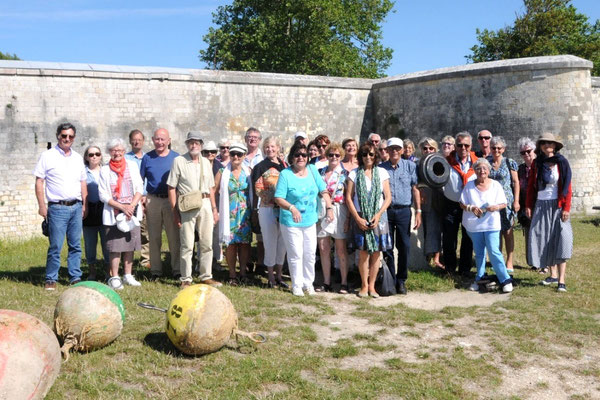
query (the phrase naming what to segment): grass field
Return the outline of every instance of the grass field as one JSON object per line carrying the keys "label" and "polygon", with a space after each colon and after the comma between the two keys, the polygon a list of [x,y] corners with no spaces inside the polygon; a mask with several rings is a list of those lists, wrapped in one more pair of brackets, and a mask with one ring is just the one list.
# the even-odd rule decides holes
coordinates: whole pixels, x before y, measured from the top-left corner
{"label": "grass field", "polygon": [[[295,298],[288,292],[263,288],[259,285],[221,288],[237,308],[240,329],[265,332],[268,343],[255,345],[247,341],[232,342],[220,351],[201,357],[189,357],[181,354],[170,344],[164,330],[164,314],[136,307],[137,302],[149,302],[165,308],[178,291],[176,281],[144,282],[141,288],[126,287],[120,294],[126,306],[126,322],[121,336],[109,346],[88,354],[73,354],[63,367],[47,399],[144,399],[148,398],[303,399],[562,399],[600,399],[600,267],[600,219],[584,218],[574,220],[575,253],[567,268],[567,294],[537,284],[543,277],[525,267],[522,233],[516,232],[516,287],[511,295],[470,293],[465,289],[470,282],[457,280],[432,270],[417,271],[408,275],[408,296],[363,300],[351,295],[321,294],[313,297]],[[66,268],[61,268],[61,280],[56,293],[47,293],[42,289],[47,240],[41,238],[23,242],[0,242],[0,308],[24,311],[52,326],[53,310],[60,293],[66,289]],[[138,269],[138,277],[148,273]]]}

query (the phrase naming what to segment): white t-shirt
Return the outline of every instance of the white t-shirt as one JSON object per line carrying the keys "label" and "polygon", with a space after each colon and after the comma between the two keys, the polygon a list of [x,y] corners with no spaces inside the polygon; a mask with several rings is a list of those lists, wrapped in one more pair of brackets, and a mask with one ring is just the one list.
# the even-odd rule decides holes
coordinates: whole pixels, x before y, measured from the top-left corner
{"label": "white t-shirt", "polygon": [[[556,164],[551,167],[550,166],[551,172],[550,182],[548,182],[543,190],[539,190],[537,198],[539,200],[554,200],[558,198],[558,185],[557,185],[559,177],[558,167]],[[542,172],[538,171],[538,174]]]}
{"label": "white t-shirt", "polygon": [[[389,175],[386,169],[379,167],[375,167],[378,169],[380,181],[381,192],[383,195],[383,183],[385,180],[389,180]],[[356,184],[355,187],[353,199],[353,203],[355,207],[357,212],[360,212],[360,207],[358,199],[356,192]],[[356,179],[356,176],[358,169],[354,169],[348,174],[348,179],[355,183]],[[372,184],[370,178],[366,176],[366,186],[368,193],[370,193]],[[378,205],[378,209],[380,209],[384,201],[383,196],[381,196],[380,201]]]}
{"label": "white t-shirt", "polygon": [[[480,208],[494,205],[506,204],[507,200],[502,187],[499,182],[491,179],[491,186],[485,191],[480,191],[475,185],[475,181],[469,181],[461,193],[460,202],[465,205],[473,205]],[[501,227],[500,216],[500,211],[491,212],[487,210],[480,218],[476,217],[474,213],[463,210],[462,224],[468,232],[479,232],[500,231]]]}

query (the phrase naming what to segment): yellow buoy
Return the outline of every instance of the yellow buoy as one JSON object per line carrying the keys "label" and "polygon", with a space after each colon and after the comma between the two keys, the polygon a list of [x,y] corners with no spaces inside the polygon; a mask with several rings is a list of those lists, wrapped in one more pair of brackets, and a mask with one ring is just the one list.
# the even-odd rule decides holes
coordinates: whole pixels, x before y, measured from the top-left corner
{"label": "yellow buoy", "polygon": [[210,353],[218,350],[225,344],[237,327],[238,320],[236,311],[228,298],[219,290],[204,284],[190,286],[180,291],[170,304],[167,310],[166,327],[166,333],[173,344],[182,352],[191,355],[198,355]]}
{"label": "yellow buoy", "polygon": [[166,312],[166,333],[173,345],[182,352],[189,355],[201,355],[217,351],[226,344],[232,335],[239,336],[244,336],[256,343],[262,343],[266,341],[266,336],[253,332],[249,333],[237,329],[238,318],[234,306],[226,296],[219,290],[210,286],[202,284],[196,284],[181,290],[171,302],[168,309],[161,308],[145,303],[137,303],[141,307]]}

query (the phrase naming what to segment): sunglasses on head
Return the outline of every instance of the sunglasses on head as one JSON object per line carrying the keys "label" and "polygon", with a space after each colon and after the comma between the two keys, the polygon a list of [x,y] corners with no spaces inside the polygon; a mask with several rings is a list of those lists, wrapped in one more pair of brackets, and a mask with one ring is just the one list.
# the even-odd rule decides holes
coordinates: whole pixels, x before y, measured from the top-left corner
{"label": "sunglasses on head", "polygon": [[230,152],[230,156],[233,157],[240,157],[240,158],[244,156],[244,153],[239,152],[235,151],[231,151],[233,152]]}
{"label": "sunglasses on head", "polygon": [[366,152],[361,154],[362,157],[375,157],[375,153],[373,152]]}
{"label": "sunglasses on head", "polygon": [[205,154],[217,154],[217,150],[203,150],[202,153]]}
{"label": "sunglasses on head", "polygon": [[489,140],[492,138],[488,136],[479,136],[478,139],[481,140]]}
{"label": "sunglasses on head", "polygon": [[100,158],[101,154],[100,152],[91,153],[91,152],[87,154],[89,158],[90,157],[95,156]]}
{"label": "sunglasses on head", "polygon": [[299,152],[294,154],[294,158],[307,158],[308,156],[308,154],[307,153],[303,153]]}
{"label": "sunglasses on head", "polygon": [[457,143],[455,146],[459,148],[469,148],[472,146],[469,144]]}
{"label": "sunglasses on head", "polygon": [[66,139],[73,140],[75,137],[75,135],[64,134],[60,134],[60,136],[62,139]]}
{"label": "sunglasses on head", "polygon": [[521,155],[524,156],[522,155],[530,154],[532,150],[530,149],[526,150],[520,151],[520,155]]}

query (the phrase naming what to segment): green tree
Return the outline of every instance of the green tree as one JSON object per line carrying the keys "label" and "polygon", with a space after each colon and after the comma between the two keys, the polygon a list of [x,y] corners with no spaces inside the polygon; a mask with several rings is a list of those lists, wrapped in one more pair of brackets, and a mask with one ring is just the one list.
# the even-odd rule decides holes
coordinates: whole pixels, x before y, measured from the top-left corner
{"label": "green tree", "polygon": [[383,46],[381,42],[382,37],[381,24],[394,5],[393,0],[234,0],[231,5],[220,6],[213,16],[213,22],[217,27],[211,27],[203,39],[208,45],[207,50],[201,50],[199,58],[211,69],[270,72],[370,78],[382,77],[392,58],[392,50]]}
{"label": "green tree", "polygon": [[475,62],[490,61],[514,58],[550,55],[571,54],[590,60],[594,63],[592,75],[600,75],[600,20],[596,20],[595,24],[590,24],[586,15],[577,12],[576,8],[570,4],[571,0],[524,0],[525,12],[517,17],[513,25],[496,31],[482,30],[476,29],[477,39],[479,43],[471,48],[472,54],[465,57],[470,61]]}
{"label": "green tree", "polygon": [[15,54],[4,53],[0,51],[0,60],[20,60],[20,58]]}

